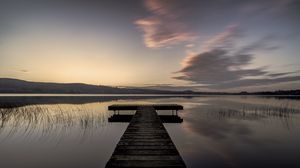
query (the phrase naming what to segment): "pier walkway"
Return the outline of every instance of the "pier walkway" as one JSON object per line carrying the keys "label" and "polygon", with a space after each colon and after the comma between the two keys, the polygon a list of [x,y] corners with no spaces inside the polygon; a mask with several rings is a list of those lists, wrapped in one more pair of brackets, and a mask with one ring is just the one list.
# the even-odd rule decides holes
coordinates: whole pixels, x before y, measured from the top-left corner
{"label": "pier walkway", "polygon": [[156,111],[157,110],[181,110],[184,108],[179,105],[113,105],[109,106],[109,110],[136,110],[135,114],[132,118],[125,132],[118,143],[110,159],[106,165],[107,168],[120,167],[178,167],[186,167],[184,162],[171,139],[164,126],[163,125],[161,120]]}

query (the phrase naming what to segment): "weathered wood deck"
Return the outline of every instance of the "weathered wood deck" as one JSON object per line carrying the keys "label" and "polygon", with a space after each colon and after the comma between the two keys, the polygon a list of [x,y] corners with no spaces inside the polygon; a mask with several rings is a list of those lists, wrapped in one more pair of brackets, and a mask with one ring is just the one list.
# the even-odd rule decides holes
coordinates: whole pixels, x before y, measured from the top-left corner
{"label": "weathered wood deck", "polygon": [[137,104],[114,104],[116,105],[112,105],[108,107],[108,110],[112,110],[116,111],[121,110],[138,110],[139,107],[151,106],[152,107],[156,110],[183,110],[183,106],[176,104],[147,104],[143,105]]}
{"label": "weathered wood deck", "polygon": [[176,148],[162,123],[153,106],[149,105],[143,105],[136,108],[137,110],[125,132],[121,138],[114,151],[110,159],[106,165],[107,168],[118,167],[181,167],[186,167],[184,162]]}

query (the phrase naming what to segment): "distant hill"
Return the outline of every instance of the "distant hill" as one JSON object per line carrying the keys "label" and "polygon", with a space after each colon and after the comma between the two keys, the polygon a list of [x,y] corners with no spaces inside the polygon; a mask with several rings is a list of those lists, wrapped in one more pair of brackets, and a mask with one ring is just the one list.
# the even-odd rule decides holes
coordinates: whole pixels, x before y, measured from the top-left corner
{"label": "distant hill", "polygon": [[45,93],[52,94],[177,94],[192,93],[189,91],[170,91],[158,90],[144,89],[140,89],[120,88],[107,86],[97,85],[92,85],[80,83],[61,83],[31,82],[17,79],[7,78],[0,78],[0,93],[42,93],[47,94]]}
{"label": "distant hill", "polygon": [[241,92],[237,94],[241,95],[298,95],[296,96],[300,95],[300,90],[279,90],[275,91],[270,91],[254,92]]}
{"label": "distant hill", "polygon": [[99,85],[92,85],[80,83],[60,83],[38,82],[32,82],[23,80],[8,78],[0,78],[0,93],[29,93],[52,94],[172,94],[207,95],[300,95],[300,90],[282,90],[276,91],[254,92],[241,92],[237,93],[219,92],[195,92],[190,90],[182,91],[175,91],[161,90],[138,88],[122,88],[114,87]]}

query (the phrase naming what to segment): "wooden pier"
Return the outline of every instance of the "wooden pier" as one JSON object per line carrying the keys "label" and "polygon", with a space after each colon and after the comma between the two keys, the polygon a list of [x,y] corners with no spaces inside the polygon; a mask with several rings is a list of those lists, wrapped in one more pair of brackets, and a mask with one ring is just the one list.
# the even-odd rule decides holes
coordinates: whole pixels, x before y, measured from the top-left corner
{"label": "wooden pier", "polygon": [[186,166],[170,137],[162,123],[162,122],[156,111],[157,110],[180,110],[184,108],[179,105],[113,105],[108,107],[111,110],[136,110],[135,114],[132,118],[125,132],[121,138],[114,151],[110,159],[106,165],[107,168],[120,167],[174,167],[182,168],[186,167]]}

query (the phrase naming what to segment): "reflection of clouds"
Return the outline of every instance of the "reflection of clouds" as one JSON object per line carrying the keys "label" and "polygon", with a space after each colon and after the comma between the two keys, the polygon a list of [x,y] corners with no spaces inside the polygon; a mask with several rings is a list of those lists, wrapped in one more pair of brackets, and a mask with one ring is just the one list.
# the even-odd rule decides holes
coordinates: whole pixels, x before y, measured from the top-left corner
{"label": "reflection of clouds", "polygon": [[[272,99],[268,99],[256,97],[242,98],[238,96],[212,96],[207,98],[196,98],[195,102],[199,99],[206,105],[199,105],[192,108],[185,109],[181,116],[183,117],[184,121],[181,126],[190,138],[191,142],[186,144],[183,148],[187,148],[188,155],[194,155],[198,154],[205,155],[202,157],[207,157],[207,155],[217,155],[207,159],[213,159],[213,162],[219,162],[218,157],[222,158],[222,162],[228,166],[233,167],[238,167],[242,164],[245,164],[240,155],[241,153],[245,156],[252,155],[247,152],[254,150],[265,152],[269,148],[273,148],[276,146],[287,145],[283,143],[290,140],[283,140],[277,135],[281,135],[287,131],[292,127],[292,120],[298,120],[295,118],[298,113],[296,109],[293,109],[292,112],[283,106],[277,105],[282,100]],[[193,149],[203,150],[197,153]],[[204,164],[208,163],[205,160],[201,161]],[[258,104],[255,104],[256,101],[262,102]],[[279,132],[280,130],[284,132]]]}
{"label": "reflection of clouds", "polygon": [[[224,105],[230,103],[234,103],[238,105],[251,105],[255,106],[262,105],[275,107],[279,107],[288,106],[294,109],[299,109],[300,111],[300,107],[299,100],[287,99],[278,99],[272,96],[264,96],[266,97],[258,96],[223,96],[223,97],[217,100],[215,99],[210,99],[214,101],[211,103],[215,103],[219,100],[226,101],[226,103],[223,102],[222,104]],[[293,98],[292,96],[291,98]]]}
{"label": "reflection of clouds", "polygon": [[[233,150],[232,145],[232,137],[239,137],[242,139],[247,139],[252,133],[250,129],[245,125],[238,122],[233,122],[229,120],[221,120],[214,118],[207,118],[204,111],[207,106],[199,106],[195,108],[192,108],[188,110],[185,110],[183,117],[184,121],[183,126],[184,130],[192,134],[198,135],[203,138],[201,138],[203,148],[207,149],[208,151],[218,155],[223,159],[225,164],[231,167],[238,165],[237,157]],[[251,140],[247,140],[247,142],[251,142]],[[191,144],[192,147],[195,144]]]}
{"label": "reflection of clouds", "polygon": [[281,100],[270,98],[253,97],[253,96],[243,98],[239,97],[230,96],[225,99],[220,99],[212,100],[206,103],[214,104],[218,106],[218,108],[207,108],[206,113],[206,117],[209,118],[223,120],[231,119],[242,120],[249,120],[258,121],[265,124],[271,124],[275,121],[277,126],[289,130],[294,128],[294,123],[296,122],[297,118],[296,118],[300,112],[299,105],[295,105],[298,103],[296,100]]}
{"label": "reflection of clouds", "polygon": [[250,129],[248,128],[244,125],[236,123],[231,122],[228,120],[219,120],[215,118],[210,118],[208,121],[208,118],[204,115],[199,113],[196,115],[190,115],[194,112],[199,112],[203,111],[203,108],[196,108],[188,110],[191,112],[185,112],[191,114],[185,116],[184,121],[189,123],[186,128],[190,130],[192,132],[199,133],[202,135],[215,139],[225,139],[229,136],[233,134],[236,135],[247,135],[251,133]]}
{"label": "reflection of clouds", "polygon": [[[207,160],[213,159],[213,163],[209,161],[207,166],[211,166],[212,164],[217,164],[218,168],[220,166],[218,162],[218,158],[210,158],[208,155],[215,154],[221,158],[223,163],[224,164],[230,167],[235,167],[238,163],[230,145],[227,145],[226,140],[226,135],[229,129],[225,129],[226,132],[222,132],[224,129],[219,130],[219,128],[223,128],[220,123],[215,127],[214,123],[218,122],[209,123],[209,121],[206,121],[205,118],[199,120],[190,118],[185,120],[182,126],[185,131],[188,132],[188,136],[192,136],[192,140],[191,138],[189,144],[188,142],[184,148],[186,153],[184,154],[193,156],[197,155],[200,157],[207,158],[203,160],[198,157],[198,162],[202,162],[201,164],[202,166],[206,164]],[[198,164],[200,163],[190,163],[191,165]],[[199,153],[202,155],[204,156],[199,156]],[[200,152],[197,150],[199,147]],[[195,141],[196,138],[199,141]],[[196,153],[195,149],[198,151]],[[224,167],[224,165],[221,166]]]}
{"label": "reflection of clouds", "polygon": [[[251,130],[244,125],[230,122],[226,120],[220,120],[208,119],[200,115],[196,116],[197,115],[185,114],[183,126],[184,130],[191,134],[195,134],[201,137],[201,141],[202,142],[197,142],[197,146],[199,143],[203,144],[201,146],[202,152],[205,152],[204,155],[211,153],[215,154],[223,159],[224,164],[230,167],[235,167],[239,164],[237,155],[232,148],[235,144],[232,144],[232,137],[239,137],[249,143],[254,144],[250,140],[246,140],[249,138],[242,138],[251,135]],[[192,143],[186,148],[195,149],[195,145],[194,142],[196,140],[192,140],[194,143]],[[199,112],[202,110],[198,108],[194,108],[186,113],[191,113],[195,110]],[[194,151],[193,155],[198,154]],[[213,158],[216,159],[218,158]]]}

